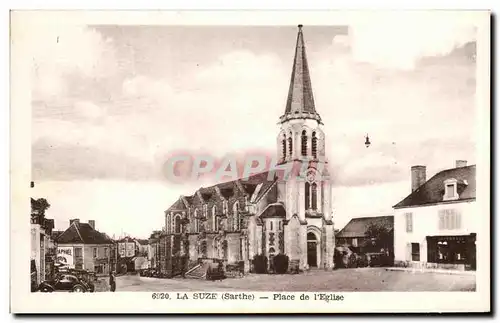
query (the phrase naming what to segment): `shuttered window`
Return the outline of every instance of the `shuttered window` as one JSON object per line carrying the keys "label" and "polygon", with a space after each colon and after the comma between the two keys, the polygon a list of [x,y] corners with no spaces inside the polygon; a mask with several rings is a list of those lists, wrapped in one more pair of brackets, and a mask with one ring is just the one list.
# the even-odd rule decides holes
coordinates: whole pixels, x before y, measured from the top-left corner
{"label": "shuttered window", "polygon": [[413,222],[412,213],[405,213],[406,228],[406,232],[413,232]]}
{"label": "shuttered window", "polygon": [[439,220],[438,226],[439,230],[453,230],[460,229],[462,224],[461,217],[461,213],[454,209],[445,209],[443,210],[439,210],[438,213],[438,222]]}

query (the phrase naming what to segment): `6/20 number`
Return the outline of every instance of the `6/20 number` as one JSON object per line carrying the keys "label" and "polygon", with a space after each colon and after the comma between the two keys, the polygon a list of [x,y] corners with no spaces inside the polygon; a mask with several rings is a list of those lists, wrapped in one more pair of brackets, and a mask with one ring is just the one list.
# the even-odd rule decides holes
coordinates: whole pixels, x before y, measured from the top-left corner
{"label": "6/20 number", "polygon": [[170,297],[168,293],[152,293],[152,299],[170,299]]}

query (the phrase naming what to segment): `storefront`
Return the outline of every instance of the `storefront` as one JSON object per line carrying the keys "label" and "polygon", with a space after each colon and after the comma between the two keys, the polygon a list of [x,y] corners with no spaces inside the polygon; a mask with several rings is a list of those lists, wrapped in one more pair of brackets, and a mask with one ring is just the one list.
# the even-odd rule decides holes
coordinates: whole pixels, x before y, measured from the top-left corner
{"label": "storefront", "polygon": [[476,234],[474,233],[469,235],[447,236],[426,236],[427,244],[427,262],[437,264],[437,267],[452,268],[457,268],[467,270],[476,270]]}

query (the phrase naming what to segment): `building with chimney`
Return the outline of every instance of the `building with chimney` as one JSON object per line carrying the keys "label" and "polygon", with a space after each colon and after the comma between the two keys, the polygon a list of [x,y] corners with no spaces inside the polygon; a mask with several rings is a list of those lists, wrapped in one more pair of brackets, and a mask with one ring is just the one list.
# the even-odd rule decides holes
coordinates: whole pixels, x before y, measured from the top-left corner
{"label": "building with chimney", "polygon": [[68,266],[69,268],[82,269],[94,272],[97,274],[107,274],[111,271],[116,270],[117,255],[116,254],[116,246],[113,240],[108,237],[107,235],[96,230],[94,220],[89,220],[88,223],[83,223],[78,219],[72,219],[68,228],[56,237],[57,247],[57,261]]}
{"label": "building with chimney", "polygon": [[456,162],[455,168],[442,170],[426,181],[426,167],[421,165],[411,167],[411,193],[405,198],[394,206],[395,262],[406,266],[419,267],[431,267],[448,268],[464,270],[476,270],[476,234],[479,229],[478,213],[476,207],[476,165],[467,166],[467,162],[461,160]]}
{"label": "building with chimney", "polygon": [[260,173],[252,176],[199,189],[190,195],[182,196],[165,211],[166,231],[160,240],[165,242],[166,261],[177,255],[189,257],[190,262],[203,258],[214,258],[221,259],[227,264],[244,264],[245,271],[249,271],[254,255],[264,255],[269,259],[278,254],[287,254],[291,263],[298,264],[300,269],[314,268],[332,269],[335,243],[332,216],[331,185],[326,165],[325,148],[325,135],[322,129],[323,123],[315,105],[306,54],[302,25],[299,25],[289,90],[283,115],[279,117],[279,127],[276,140],[277,144],[278,166],[288,166],[294,169],[303,169],[298,176],[281,177],[269,172]]}

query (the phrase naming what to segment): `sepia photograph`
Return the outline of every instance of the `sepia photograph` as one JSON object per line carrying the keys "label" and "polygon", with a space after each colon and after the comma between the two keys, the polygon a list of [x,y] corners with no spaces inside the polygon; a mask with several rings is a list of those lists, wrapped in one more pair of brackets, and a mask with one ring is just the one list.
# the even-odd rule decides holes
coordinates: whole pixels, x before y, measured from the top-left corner
{"label": "sepia photograph", "polygon": [[[27,251],[11,257],[11,297],[17,311],[73,311],[61,306],[74,297],[75,311],[92,308],[97,312],[140,311],[149,304],[161,312],[296,312],[302,303],[312,312],[490,311],[490,214],[489,115],[490,13],[486,11],[350,12],[293,14],[279,13],[211,13],[55,12],[11,12],[11,68],[18,73],[12,80],[11,180],[13,189],[11,217],[11,249],[17,238]],[[29,198],[31,202],[30,229],[25,219]],[[409,297],[401,306],[388,300]],[[30,284],[27,275],[28,247],[30,255]],[[110,297],[121,302],[101,304]],[[365,296],[369,305],[359,308]]]}

